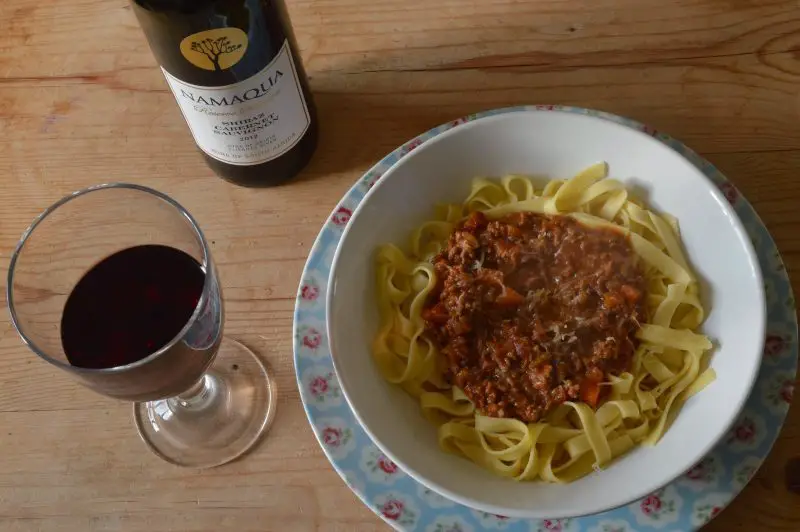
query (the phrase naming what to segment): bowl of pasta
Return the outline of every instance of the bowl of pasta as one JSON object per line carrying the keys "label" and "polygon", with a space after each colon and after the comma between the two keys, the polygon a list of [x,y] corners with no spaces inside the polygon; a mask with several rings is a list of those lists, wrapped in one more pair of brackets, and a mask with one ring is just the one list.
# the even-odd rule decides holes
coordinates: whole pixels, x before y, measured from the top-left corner
{"label": "bowl of pasta", "polygon": [[743,227],[721,193],[690,162],[647,134],[591,115],[526,109],[498,113],[455,127],[410,151],[377,181],[351,216],[333,260],[326,301],[330,349],[341,388],[357,419],[381,451],[422,484],[444,496],[481,511],[513,517],[565,518],[601,512],[630,502],[664,486],[698,462],[729,429],[751,391],[760,363],[766,321],[763,283],[755,254]]}

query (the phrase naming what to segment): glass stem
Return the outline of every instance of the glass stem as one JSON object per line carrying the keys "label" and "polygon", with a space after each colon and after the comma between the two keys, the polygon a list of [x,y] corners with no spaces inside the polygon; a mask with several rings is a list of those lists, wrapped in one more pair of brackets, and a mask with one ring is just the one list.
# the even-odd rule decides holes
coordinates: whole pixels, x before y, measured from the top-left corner
{"label": "glass stem", "polygon": [[203,410],[212,404],[220,395],[223,384],[219,378],[211,372],[207,372],[199,381],[190,388],[181,394],[169,400],[170,406],[173,410],[176,408],[192,411]]}

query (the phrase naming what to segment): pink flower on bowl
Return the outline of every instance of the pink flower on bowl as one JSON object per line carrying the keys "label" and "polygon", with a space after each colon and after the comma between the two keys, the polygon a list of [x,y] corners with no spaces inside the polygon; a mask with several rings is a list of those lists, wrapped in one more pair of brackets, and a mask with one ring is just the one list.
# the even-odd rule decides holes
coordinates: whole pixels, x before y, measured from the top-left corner
{"label": "pink flower on bowl", "polygon": [[398,469],[397,465],[385,456],[381,455],[378,459],[377,463],[379,468],[384,472],[388,474],[392,474],[396,473]]}
{"label": "pink flower on bowl", "polygon": [[549,531],[558,532],[562,532],[563,528],[562,524],[560,520],[544,520],[542,523],[544,530]]}
{"label": "pink flower on bowl", "polygon": [[465,116],[461,118],[457,119],[448,123],[448,127],[451,128],[461,125],[468,122],[468,120]]}
{"label": "pink flower on bowl", "polygon": [[367,182],[367,188],[368,190],[372,188],[382,176],[384,174],[380,173],[377,173],[371,176],[370,176]]}
{"label": "pink flower on bowl", "polygon": [[784,349],[786,345],[786,341],[784,337],[779,335],[771,334],[766,337],[764,348],[764,355],[767,356],[774,357],[780,354]]}
{"label": "pink flower on bowl", "polygon": [[315,285],[309,284],[305,284],[301,289],[301,296],[303,300],[309,301],[313,301],[317,299],[319,295],[319,287]]}
{"label": "pink flower on bowl", "polygon": [[641,131],[648,135],[655,137],[656,137],[658,133],[656,129],[652,127],[647,125],[643,125],[641,128]]}
{"label": "pink flower on bowl", "polygon": [[332,219],[333,223],[338,226],[343,226],[347,224],[350,219],[352,215],[352,210],[345,207],[339,207],[337,211],[333,214]]}
{"label": "pink flower on bowl", "polygon": [[657,513],[661,509],[662,505],[661,499],[656,495],[650,495],[642,501],[641,506],[643,513],[647,515],[651,515]]}
{"label": "pink flower on bowl", "polygon": [[312,380],[309,387],[312,394],[316,396],[322,395],[327,391],[329,387],[328,382],[324,377],[318,376]]}
{"label": "pink flower on bowl", "polygon": [[705,473],[705,466],[703,462],[700,462],[690,469],[686,474],[687,477],[693,480],[698,480],[704,477]]}
{"label": "pink flower on bowl", "polygon": [[381,513],[388,519],[397,521],[402,515],[404,507],[404,502],[394,499],[388,499],[383,505],[381,509]]}
{"label": "pink flower on bowl", "polygon": [[309,328],[306,333],[302,338],[302,344],[306,347],[310,349],[314,349],[318,348],[321,344],[322,336],[320,332],[313,328]]}
{"label": "pink flower on bowl", "polygon": [[715,472],[715,459],[712,457],[706,457],[690,469],[686,474],[687,478],[694,481],[709,481],[713,479]]}
{"label": "pink flower on bowl", "polygon": [[422,144],[423,141],[419,138],[415,138],[405,146],[404,151],[405,153],[409,153],[415,149]]}
{"label": "pink flower on bowl", "polygon": [[732,436],[729,440],[737,440],[741,442],[747,442],[752,441],[756,433],[755,423],[749,418],[745,417],[734,427]]}
{"label": "pink flower on bowl", "polygon": [[790,380],[785,380],[780,389],[780,396],[783,401],[787,403],[791,403],[793,397],[794,389],[794,382]]}
{"label": "pink flower on bowl", "polygon": [[738,200],[739,195],[738,191],[732,183],[728,182],[720,184],[719,188],[727,200],[731,205],[735,205]]}
{"label": "pink flower on bowl", "polygon": [[343,433],[341,429],[336,428],[332,427],[326,427],[322,432],[323,442],[327,445],[333,447],[338,447],[342,442]]}

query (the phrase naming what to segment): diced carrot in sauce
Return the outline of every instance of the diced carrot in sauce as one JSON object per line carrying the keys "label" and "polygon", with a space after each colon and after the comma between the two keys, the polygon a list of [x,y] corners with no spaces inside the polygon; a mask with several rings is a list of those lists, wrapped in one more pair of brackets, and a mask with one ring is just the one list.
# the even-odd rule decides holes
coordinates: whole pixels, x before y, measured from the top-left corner
{"label": "diced carrot in sauce", "polygon": [[507,228],[507,232],[509,237],[516,238],[521,238],[523,235],[522,231],[519,228],[512,225],[508,225]]}
{"label": "diced carrot in sauce", "polygon": [[446,309],[442,303],[438,303],[432,307],[423,309],[422,312],[422,318],[427,321],[438,324],[444,324],[448,322],[449,315]]}
{"label": "diced carrot in sauce", "polygon": [[641,291],[627,284],[622,286],[621,290],[623,295],[627,301],[631,303],[635,303],[640,300],[642,295]]}
{"label": "diced carrot in sauce", "polygon": [[495,301],[496,304],[503,306],[509,306],[518,305],[524,302],[524,297],[517,292],[513,289],[507,286],[503,286],[503,292],[499,295]]}
{"label": "diced carrot in sauce", "polygon": [[600,383],[596,381],[586,379],[581,384],[581,400],[589,405],[593,408],[596,408],[598,404],[600,395]]}
{"label": "diced carrot in sauce", "polygon": [[604,304],[606,308],[612,309],[622,304],[622,299],[619,294],[613,293],[606,293],[603,297]]}
{"label": "diced carrot in sauce", "polygon": [[463,229],[466,231],[475,231],[482,228],[486,226],[487,222],[488,222],[484,214],[480,212],[473,212],[467,219],[463,224]]}

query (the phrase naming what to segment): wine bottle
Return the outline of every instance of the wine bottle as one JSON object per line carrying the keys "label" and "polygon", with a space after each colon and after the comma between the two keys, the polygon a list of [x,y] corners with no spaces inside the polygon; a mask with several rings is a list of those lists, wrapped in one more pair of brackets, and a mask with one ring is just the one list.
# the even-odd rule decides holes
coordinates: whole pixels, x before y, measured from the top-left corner
{"label": "wine bottle", "polygon": [[243,186],[268,186],[282,183],[297,174],[310,160],[317,144],[317,120],[316,111],[283,0],[131,0],[134,11],[170,88],[176,99],[194,139],[212,170],[224,179]]}

